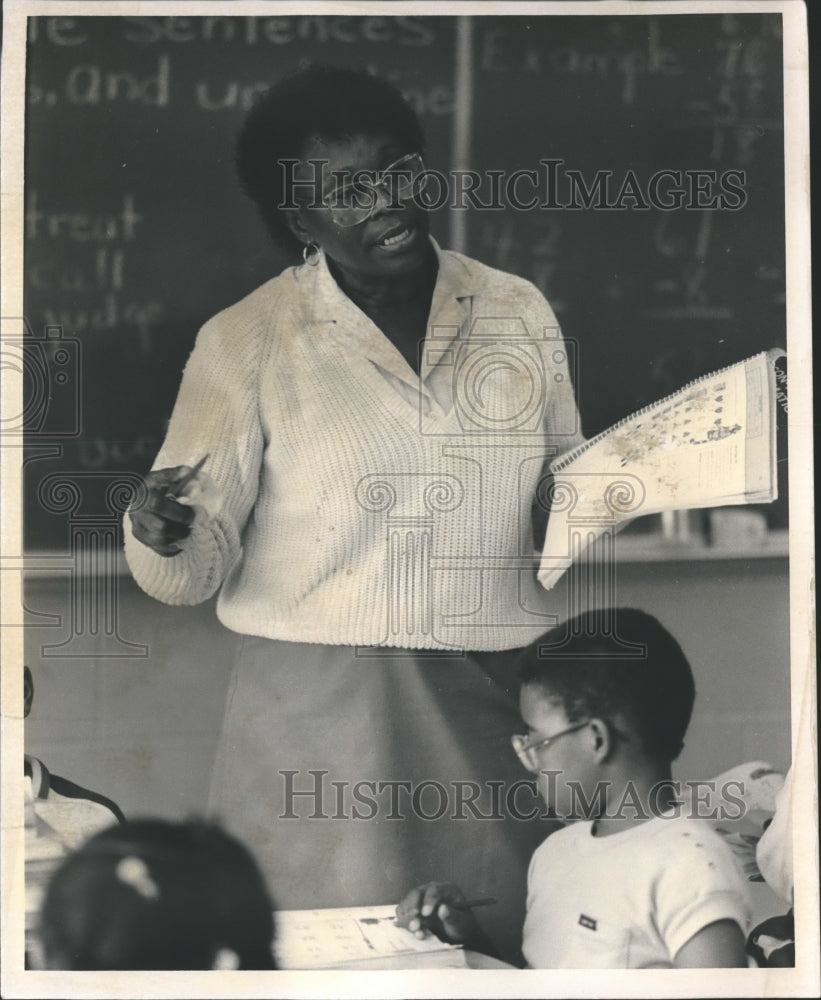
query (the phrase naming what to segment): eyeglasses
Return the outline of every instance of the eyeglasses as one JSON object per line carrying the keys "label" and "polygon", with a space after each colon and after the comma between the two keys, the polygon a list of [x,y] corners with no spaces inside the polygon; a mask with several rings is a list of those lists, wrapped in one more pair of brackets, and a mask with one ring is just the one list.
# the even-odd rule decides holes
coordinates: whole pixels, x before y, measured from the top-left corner
{"label": "eyeglasses", "polygon": [[540,768],[537,752],[545,748],[563,736],[579,730],[588,725],[591,720],[587,719],[551,736],[539,739],[529,743],[525,735],[511,735],[511,743],[515,752],[524,766],[531,771],[536,771]]}
{"label": "eyeglasses", "polygon": [[425,168],[420,154],[414,153],[404,156],[380,171],[357,171],[351,180],[336,187],[331,194],[323,197],[319,204],[330,211],[333,222],[341,228],[348,228],[360,224],[372,215],[376,208],[378,191],[383,190],[389,198],[389,207],[398,208],[401,202],[420,195],[426,186]]}

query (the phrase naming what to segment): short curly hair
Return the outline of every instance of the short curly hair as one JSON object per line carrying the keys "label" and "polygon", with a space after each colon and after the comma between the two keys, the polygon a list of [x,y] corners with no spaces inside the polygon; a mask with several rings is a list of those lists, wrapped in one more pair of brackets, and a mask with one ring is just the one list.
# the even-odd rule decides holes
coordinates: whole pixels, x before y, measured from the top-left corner
{"label": "short curly hair", "polygon": [[[696,694],[691,667],[678,642],[656,618],[640,610],[629,608],[607,608],[575,616],[560,629],[541,637],[523,650],[519,660],[519,677],[522,683],[539,687],[548,698],[561,704],[570,723],[596,717],[611,721],[616,716],[623,718],[640,740],[646,754],[655,761],[669,764],[680,754]],[[636,656],[617,640],[632,644]],[[602,627],[605,622],[613,623],[612,629]],[[562,632],[566,641],[557,641]]]}
{"label": "short curly hair", "polygon": [[316,135],[333,140],[355,135],[386,135],[394,139],[409,152],[424,152],[424,137],[418,118],[399,90],[386,80],[366,72],[327,66],[308,66],[280,80],[261,96],[247,115],[236,142],[235,159],[242,188],[255,203],[270,234],[278,245],[288,251],[296,251],[300,245],[286,224],[285,212],[279,207],[284,201],[284,171],[276,168],[279,160],[301,158],[308,142]]}

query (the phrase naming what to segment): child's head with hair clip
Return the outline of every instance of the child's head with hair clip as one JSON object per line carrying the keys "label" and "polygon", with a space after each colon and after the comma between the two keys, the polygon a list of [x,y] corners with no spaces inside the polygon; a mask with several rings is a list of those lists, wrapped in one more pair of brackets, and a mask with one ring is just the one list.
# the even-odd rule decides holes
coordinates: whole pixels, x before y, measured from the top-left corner
{"label": "child's head with hair clip", "polygon": [[273,905],[258,867],[246,848],[213,824],[197,821],[174,823],[157,820],[140,820],[111,828],[90,839],[56,871],[43,901],[40,930],[46,965],[51,969],[82,970],[119,970],[272,969]]}

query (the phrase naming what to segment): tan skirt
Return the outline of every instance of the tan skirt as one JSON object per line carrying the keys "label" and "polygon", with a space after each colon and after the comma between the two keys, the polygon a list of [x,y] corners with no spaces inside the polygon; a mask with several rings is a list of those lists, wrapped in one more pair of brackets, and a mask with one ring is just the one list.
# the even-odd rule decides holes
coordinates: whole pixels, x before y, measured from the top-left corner
{"label": "tan skirt", "polygon": [[265,873],[274,899],[282,910],[398,902],[408,890],[427,881],[456,881],[469,897],[491,895],[499,902],[476,913],[506,956],[513,957],[520,941],[525,909],[527,867],[533,850],[554,828],[510,745],[510,734],[522,729],[515,699],[515,653],[472,653],[459,657],[390,649],[357,651],[352,648],[283,642],[247,636],[241,646],[230,685],[208,810],[251,848]]}

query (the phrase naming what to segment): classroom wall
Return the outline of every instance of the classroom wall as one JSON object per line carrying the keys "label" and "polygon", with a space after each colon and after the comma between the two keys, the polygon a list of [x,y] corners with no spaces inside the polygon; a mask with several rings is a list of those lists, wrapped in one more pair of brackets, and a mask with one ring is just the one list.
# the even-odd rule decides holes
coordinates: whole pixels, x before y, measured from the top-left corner
{"label": "classroom wall", "polygon": [[[95,659],[93,636],[85,654],[67,659],[52,647],[70,637],[68,580],[36,573],[28,582],[26,604],[30,612],[60,613],[62,624],[27,629],[27,661],[35,674],[35,702],[26,727],[26,747],[57,772],[113,797],[129,816],[147,812],[177,817],[205,809],[209,775],[237,637],[217,623],[213,601],[194,608],[169,608],[144,595],[127,575],[119,578],[121,639],[148,647],[145,656]],[[784,768],[790,761],[788,573],[786,558],[693,562],[621,563],[617,577],[617,602],[653,612],[678,637],[691,661],[696,678],[697,700],[689,736],[676,770],[678,778],[709,778],[744,760],[762,759]],[[561,614],[567,593],[561,585],[556,592],[556,610]]]}

